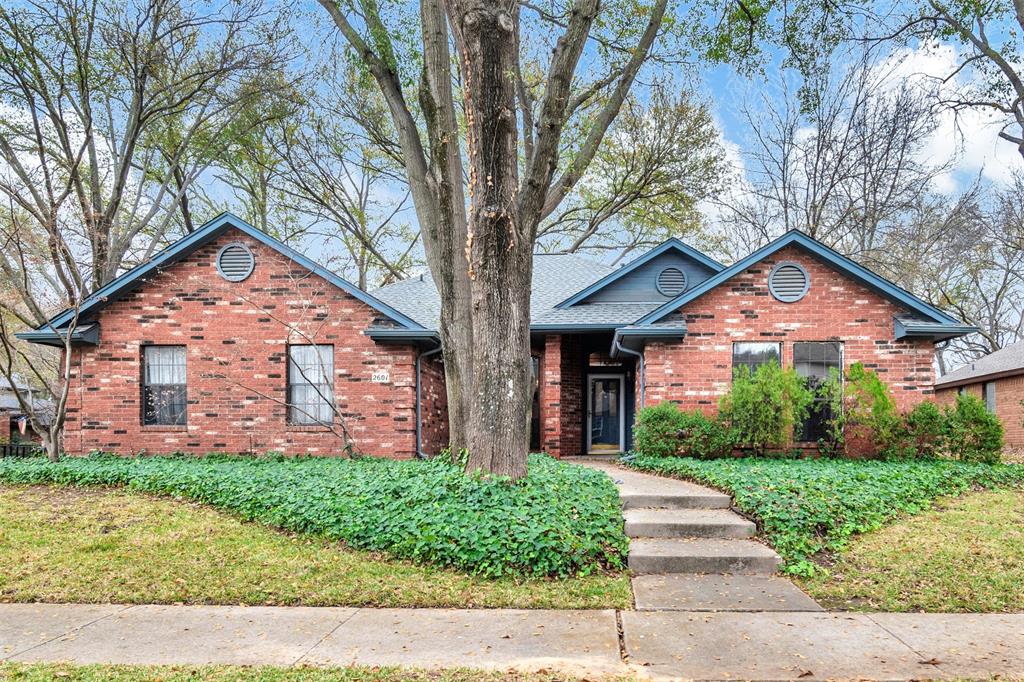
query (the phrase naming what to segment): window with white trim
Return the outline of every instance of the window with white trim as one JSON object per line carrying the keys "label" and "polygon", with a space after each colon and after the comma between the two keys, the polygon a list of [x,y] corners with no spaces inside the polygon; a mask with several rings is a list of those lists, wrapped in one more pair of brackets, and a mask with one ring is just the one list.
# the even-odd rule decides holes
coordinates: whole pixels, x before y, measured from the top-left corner
{"label": "window with white trim", "polygon": [[328,425],[334,422],[333,362],[334,350],[333,345],[289,345],[288,350],[288,368],[287,377],[288,423],[295,425]]}
{"label": "window with white trim", "polygon": [[143,361],[142,394],[143,410],[142,419],[144,425],[168,425],[181,426],[187,424],[187,400],[186,355],[185,346],[153,346],[143,346]]}

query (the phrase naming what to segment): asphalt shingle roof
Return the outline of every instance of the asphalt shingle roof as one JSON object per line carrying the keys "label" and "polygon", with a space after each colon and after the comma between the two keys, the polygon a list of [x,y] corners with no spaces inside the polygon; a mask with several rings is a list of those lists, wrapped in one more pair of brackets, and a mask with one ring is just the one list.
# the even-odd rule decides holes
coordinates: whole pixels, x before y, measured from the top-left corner
{"label": "asphalt shingle roof", "polygon": [[1000,350],[978,359],[939,378],[936,382],[936,386],[960,382],[972,379],[979,379],[989,375],[1019,370],[1024,371],[1024,342],[1019,342],[1007,346]]}
{"label": "asphalt shingle roof", "polygon": [[[531,325],[575,325],[584,324],[616,326],[630,323],[657,307],[658,303],[601,303],[578,305],[565,309],[554,308],[557,304],[615,270],[609,266],[594,262],[574,254],[537,254],[534,260],[531,301]],[[429,329],[438,329],[440,315],[440,300],[434,283],[429,273],[373,290],[373,295]]]}

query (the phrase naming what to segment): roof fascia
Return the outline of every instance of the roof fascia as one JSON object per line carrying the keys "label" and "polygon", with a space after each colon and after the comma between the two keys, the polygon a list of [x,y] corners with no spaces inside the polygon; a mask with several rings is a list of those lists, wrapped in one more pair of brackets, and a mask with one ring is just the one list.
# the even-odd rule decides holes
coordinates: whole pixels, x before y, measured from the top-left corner
{"label": "roof fascia", "polygon": [[772,254],[790,245],[798,245],[865,285],[919,313],[940,323],[959,325],[963,323],[821,243],[798,231],[792,230],[786,234],[721,271],[691,290],[666,303],[638,320],[637,325],[649,324],[659,321],[667,315],[704,294]]}
{"label": "roof fascia", "polygon": [[569,307],[581,301],[612,283],[622,278],[648,262],[670,250],[675,250],[695,260],[709,268],[716,273],[722,271],[725,266],[679,240],[673,237],[622,267],[608,274],[592,284],[556,305],[555,308],[562,309]]}
{"label": "roof fascia", "polygon": [[[199,228],[163,249],[150,260],[131,269],[102,287],[85,299],[78,311],[78,318],[114,298],[137,282],[182,258],[230,228],[235,228],[278,252],[364,303],[410,329],[424,329],[420,324],[291,248],[230,213],[222,213]],[[65,310],[37,330],[66,326],[75,316],[75,310]]]}

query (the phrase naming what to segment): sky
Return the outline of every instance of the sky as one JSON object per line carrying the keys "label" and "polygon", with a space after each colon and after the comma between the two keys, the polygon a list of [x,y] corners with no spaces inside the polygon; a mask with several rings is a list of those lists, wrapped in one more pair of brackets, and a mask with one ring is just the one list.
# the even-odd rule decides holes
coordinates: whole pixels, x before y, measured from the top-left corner
{"label": "sky", "polygon": [[[952,170],[938,178],[933,190],[947,194],[954,194],[964,189],[980,176],[983,181],[998,184],[1008,183],[1014,171],[1024,170],[1024,161],[1013,144],[997,137],[1002,119],[984,111],[972,110],[959,113],[946,110],[939,113],[939,125],[925,146],[921,159],[940,166],[954,159]],[[702,86],[707,90],[720,130],[727,157],[743,179],[743,150],[750,141],[750,134],[740,109],[743,102],[766,93],[782,93],[782,79],[787,78],[777,67],[766,69],[764,80],[752,80],[738,75],[726,65],[705,69],[701,76]],[[929,85],[953,72],[957,63],[957,45],[945,44],[897,49],[877,67],[887,74],[887,82],[895,86],[905,82]],[[965,72],[943,87],[949,91],[968,84],[972,75]]]}

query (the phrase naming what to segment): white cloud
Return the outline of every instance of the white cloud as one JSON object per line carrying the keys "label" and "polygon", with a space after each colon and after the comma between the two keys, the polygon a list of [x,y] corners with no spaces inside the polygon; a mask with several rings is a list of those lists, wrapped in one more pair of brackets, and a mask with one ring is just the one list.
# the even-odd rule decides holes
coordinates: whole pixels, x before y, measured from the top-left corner
{"label": "white cloud", "polygon": [[[953,193],[980,174],[986,180],[999,184],[1010,182],[1013,171],[1024,169],[1024,161],[1013,145],[997,136],[1007,118],[993,111],[981,109],[968,109],[957,113],[948,108],[938,111],[938,125],[921,156],[937,166],[954,160],[952,171],[939,177],[934,188],[940,192]],[[961,63],[957,47],[947,43],[940,44],[898,49],[878,67],[884,73],[886,81],[896,86],[904,83],[917,84],[947,98],[975,84],[971,79],[976,76],[967,69],[948,81],[943,82]]]}

